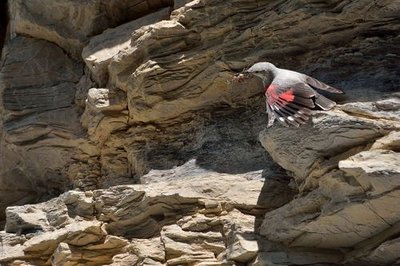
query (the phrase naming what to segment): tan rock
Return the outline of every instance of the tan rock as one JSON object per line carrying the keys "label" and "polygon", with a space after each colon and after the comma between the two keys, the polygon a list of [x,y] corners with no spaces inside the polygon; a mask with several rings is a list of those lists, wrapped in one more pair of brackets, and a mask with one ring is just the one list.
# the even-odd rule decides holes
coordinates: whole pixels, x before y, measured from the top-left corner
{"label": "tan rock", "polygon": [[296,251],[282,252],[277,251],[273,252],[260,252],[257,257],[254,263],[250,264],[256,266],[262,266],[266,265],[270,266],[281,265],[288,265],[293,264],[302,265],[323,264],[321,265],[334,264],[339,264],[343,258],[341,255],[333,252],[325,251],[320,251],[316,250],[312,251],[306,250],[300,250]]}
{"label": "tan rock", "polygon": [[[128,122],[128,118],[126,108],[126,94],[118,90],[110,90],[106,88],[91,88],[88,92],[85,111],[82,116],[81,119],[82,124],[88,129],[88,133],[93,141],[102,143],[109,138],[110,134],[114,131],[117,131],[125,128]],[[114,114],[111,116],[108,114]]]}
{"label": "tan rock", "polygon": [[44,255],[50,255],[55,250],[59,243],[63,242],[77,246],[82,246],[99,241],[101,239],[107,234],[102,228],[100,222],[81,221],[73,224],[68,225],[60,230],[53,232],[46,232],[38,235],[30,239],[24,243],[24,247],[23,249],[25,253],[37,254]]}
{"label": "tan rock", "polygon": [[135,264],[139,261],[138,260],[137,256],[129,253],[121,253],[123,254],[119,254],[115,255],[112,259],[114,261],[110,264],[108,265],[113,266],[126,266],[137,265]]}
{"label": "tan rock", "polygon": [[63,195],[63,201],[66,206],[67,206],[69,213],[70,216],[73,216],[78,215],[82,217],[92,217],[94,214],[94,209],[93,194],[90,192],[85,192],[87,193],[75,191],[69,191],[64,194]]}
{"label": "tan rock", "polygon": [[372,195],[377,195],[395,190],[400,184],[400,153],[386,150],[373,150],[359,153],[345,160],[339,162],[339,168],[349,175],[354,177],[363,189],[366,192]]}
{"label": "tan rock", "polygon": [[371,149],[383,149],[396,151],[398,152],[400,148],[400,131],[392,131],[386,136],[377,140],[372,146]]}
{"label": "tan rock", "polygon": [[100,243],[91,244],[83,246],[77,246],[73,244],[60,243],[54,253],[51,257],[52,264],[57,265],[80,265],[83,263],[86,265],[102,265],[107,264],[112,262],[115,263],[118,261],[121,262],[129,262],[131,257],[124,257],[116,258],[115,254],[121,252],[128,242],[121,238],[114,236],[106,236],[102,242]]}
{"label": "tan rock", "polygon": [[108,1],[99,0],[87,2],[82,2],[74,0],[45,2],[34,0],[25,5],[23,1],[16,0],[10,3],[11,31],[14,34],[25,34],[38,39],[43,39],[55,43],[70,53],[74,57],[79,58],[85,43],[89,37],[100,33],[105,29],[112,27],[134,18],[152,11],[157,8],[172,5],[167,1],[147,1],[142,4],[137,4],[133,5],[128,1],[122,1],[118,0]]}
{"label": "tan rock", "polygon": [[[1,135],[0,144],[1,148],[0,189],[0,210],[4,210],[5,206],[10,204],[19,205],[33,200],[35,195],[52,194],[59,194],[68,183],[63,170],[71,155],[72,151],[80,142],[77,136],[81,131],[78,114],[73,106],[75,91],[75,83],[79,80],[81,73],[81,65],[68,57],[59,47],[46,41],[23,37],[16,37],[8,43],[3,55],[2,67],[0,71],[0,91],[2,103],[0,107],[1,117],[0,125]],[[3,217],[3,211],[0,211],[0,217]]]}
{"label": "tan rock", "polygon": [[62,200],[56,198],[54,199],[42,204],[18,206],[14,206],[6,208],[6,221],[5,228],[6,232],[11,232],[20,234],[24,234],[51,231],[55,228],[63,227],[73,220],[68,215],[68,209],[66,205],[64,205]]}
{"label": "tan rock", "polygon": [[[255,1],[167,1],[94,0],[89,2],[72,0],[63,1],[17,0],[10,4],[12,41],[7,44],[3,54],[0,82],[0,153],[0,203],[18,205],[51,197],[69,188],[68,175],[74,186],[94,192],[70,192],[50,201],[9,210],[8,230],[21,233],[21,237],[7,235],[1,264],[49,265],[52,253],[60,265],[98,265],[113,264],[228,265],[249,263],[256,256],[255,265],[291,264],[392,263],[398,259],[393,253],[400,230],[397,203],[399,197],[393,176],[397,174],[394,161],[398,146],[388,133],[399,128],[398,99],[384,97],[398,89],[398,3],[394,1]],[[241,85],[228,83],[234,73],[259,60],[269,60],[279,66],[304,72],[345,90],[348,103],[330,112],[315,112],[312,123],[300,129],[282,129],[278,125],[263,133],[263,144],[281,166],[295,177],[293,182],[274,164],[257,141],[257,134],[265,128],[263,89],[255,78]],[[174,5],[170,20],[141,27],[126,41],[136,19],[154,10]],[[158,244],[142,243],[134,253],[125,238],[160,238],[166,246],[163,260]],[[83,71],[82,48],[89,43],[89,66]],[[126,185],[103,189],[114,184],[134,183],[143,180],[143,185]],[[149,246],[158,248],[156,256],[148,255]],[[117,46],[104,48],[96,40],[112,46],[114,37]],[[369,164],[364,165],[360,155],[367,157]],[[90,79],[91,74],[101,85],[97,86]],[[102,33],[106,28],[129,23]],[[92,62],[99,67],[89,70]],[[266,211],[264,222],[258,227]]]}
{"label": "tan rock", "polygon": [[254,239],[252,235],[248,236],[244,235],[237,235],[235,238],[235,242],[231,245],[228,248],[228,259],[235,261],[242,262],[250,262],[256,257],[259,250],[258,244],[256,239]]}
{"label": "tan rock", "polygon": [[[387,236],[395,235],[398,230],[396,224],[400,219],[394,208],[399,200],[399,194],[397,190],[399,177],[397,161],[398,154],[392,151],[375,149],[368,151],[364,151],[339,162],[339,170],[332,171],[320,178],[319,187],[306,195],[296,199],[279,209],[267,213],[260,230],[261,234],[266,235],[269,240],[284,243],[293,247],[308,247],[332,249],[337,249],[341,247],[353,247],[360,243],[371,241],[370,246],[379,243],[379,232],[388,231]],[[364,246],[359,244],[362,251]],[[376,238],[375,242],[369,240]]]}
{"label": "tan rock", "polygon": [[165,8],[148,15],[119,26],[115,28],[104,31],[102,34],[91,38],[89,44],[82,50],[82,58],[84,59],[87,66],[90,70],[94,79],[100,87],[106,86],[108,79],[108,72],[107,67],[112,58],[119,52],[129,47],[130,46],[131,36],[133,32],[141,27],[155,23],[161,20],[169,18],[170,8]]}
{"label": "tan rock", "polygon": [[156,261],[150,258],[145,258],[143,261],[138,264],[138,265],[142,266],[159,265],[166,265],[158,261]]}
{"label": "tan rock", "polygon": [[398,252],[400,243],[398,238],[394,238],[396,239],[389,240],[383,243],[378,246],[373,250],[369,250],[367,254],[364,254],[364,257],[359,260],[355,259],[350,261],[354,263],[374,265],[386,264],[390,264],[395,263],[399,260],[400,256]]}
{"label": "tan rock", "polygon": [[149,258],[156,261],[160,262],[164,262],[165,258],[165,255],[164,246],[159,237],[158,238],[146,239],[133,239],[132,242],[131,247],[133,251],[138,257],[142,259]]}
{"label": "tan rock", "polygon": [[[315,115],[313,119],[314,126],[288,130],[278,127],[263,131],[260,135],[260,140],[262,144],[271,155],[274,160],[287,170],[292,172],[297,182],[302,185],[308,175],[312,175],[312,171],[317,168],[320,172],[326,157],[332,158],[341,154],[355,147],[364,145],[369,142],[372,143],[377,138],[383,136],[385,133],[384,127],[388,131],[392,128],[400,125],[383,121],[365,118],[360,118],[341,112],[338,110],[327,112],[322,112]],[[324,170],[325,172],[331,170],[335,165],[328,164]],[[384,113],[390,115],[389,113],[396,113],[392,111]],[[372,102],[369,105],[365,104],[366,107],[372,106]]]}
{"label": "tan rock", "polygon": [[54,252],[52,256],[52,265],[60,266],[63,265],[75,265],[74,263],[70,261],[72,256],[72,253],[70,248],[68,244],[66,243],[60,243]]}
{"label": "tan rock", "polygon": [[24,256],[24,251],[23,253],[22,245],[26,240],[25,236],[12,234],[4,232],[5,231],[0,231],[0,264],[6,263],[6,262],[18,260],[20,258]]}
{"label": "tan rock", "polygon": [[26,206],[22,207],[18,206],[13,206],[6,209],[6,220],[7,222],[5,227],[5,231],[11,233],[16,233],[21,234],[25,230],[33,230],[31,231],[40,230],[45,230],[49,227],[47,221],[46,213],[39,209],[38,211],[34,206],[27,207],[28,211],[27,212],[23,212],[24,209],[26,209]]}

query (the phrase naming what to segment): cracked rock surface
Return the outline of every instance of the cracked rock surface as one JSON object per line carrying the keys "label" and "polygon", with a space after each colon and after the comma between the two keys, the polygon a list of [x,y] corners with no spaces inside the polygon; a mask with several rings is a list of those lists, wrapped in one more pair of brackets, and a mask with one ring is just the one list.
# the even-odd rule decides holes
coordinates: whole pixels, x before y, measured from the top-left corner
{"label": "cracked rock surface", "polygon": [[[399,264],[400,205],[400,71],[399,64],[400,2],[390,0],[369,1],[365,0],[284,1],[278,0],[90,0],[14,0],[1,4],[0,125],[0,265],[11,265],[388,265]],[[280,67],[305,73],[344,90],[346,95],[328,96],[340,104],[328,112],[315,111],[311,120],[301,128],[282,128],[279,124],[267,129],[263,89],[258,79],[250,79],[245,83],[230,83],[233,74],[259,61],[269,61]]]}

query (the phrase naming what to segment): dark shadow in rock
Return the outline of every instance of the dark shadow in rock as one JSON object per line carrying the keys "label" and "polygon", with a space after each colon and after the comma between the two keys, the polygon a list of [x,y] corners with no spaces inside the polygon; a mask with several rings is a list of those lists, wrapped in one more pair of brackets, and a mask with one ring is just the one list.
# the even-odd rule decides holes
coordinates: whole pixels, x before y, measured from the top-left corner
{"label": "dark shadow in rock", "polygon": [[267,117],[263,108],[251,109],[240,108],[233,112],[218,110],[212,114],[211,118],[206,126],[203,144],[194,156],[197,160],[197,163],[200,167],[222,173],[237,174],[269,168],[272,160],[258,140],[258,134],[265,125]]}
{"label": "dark shadow in rock", "polygon": [[285,170],[276,164],[270,168],[263,171],[264,184],[259,196],[257,205],[266,211],[256,217],[254,225],[254,234],[256,237],[258,248],[257,261],[259,265],[297,265],[298,261],[302,261],[301,265],[341,265],[344,256],[341,251],[337,250],[324,249],[304,247],[295,247],[287,246],[283,243],[273,242],[269,240],[264,236],[260,234],[259,229],[264,218],[265,213],[280,208],[294,199],[298,193],[296,185],[287,174]]}
{"label": "dark shadow in rock", "polygon": [[8,11],[7,2],[8,1],[0,1],[0,56],[1,58],[2,50],[3,46],[6,40],[7,29],[8,25],[9,17],[8,19],[8,14],[7,9]]}
{"label": "dark shadow in rock", "polygon": [[296,195],[298,191],[296,186],[294,182],[291,182],[291,177],[289,177],[284,169],[275,163],[271,164],[269,168],[263,171],[262,176],[264,180],[264,184],[260,193],[257,203],[257,205],[265,209],[265,212],[260,215],[255,219],[255,223],[254,227],[255,233],[258,233],[258,230],[264,218],[265,213],[272,210],[276,209],[286,204],[292,200]]}
{"label": "dark shadow in rock", "polygon": [[[262,94],[248,100],[249,102],[237,107],[233,107],[227,105],[215,108],[211,112],[197,113],[183,120],[183,117],[176,126],[169,126],[163,128],[158,132],[151,132],[154,136],[151,141],[147,141],[143,155],[144,161],[147,171],[152,170],[162,170],[173,169],[174,167],[183,165],[191,160],[195,160],[197,166],[207,171],[231,174],[240,174],[267,169],[273,161],[261,145],[258,139],[259,133],[265,128],[267,121],[267,116],[265,112],[265,103],[264,96]],[[171,135],[175,138],[171,142]]]}

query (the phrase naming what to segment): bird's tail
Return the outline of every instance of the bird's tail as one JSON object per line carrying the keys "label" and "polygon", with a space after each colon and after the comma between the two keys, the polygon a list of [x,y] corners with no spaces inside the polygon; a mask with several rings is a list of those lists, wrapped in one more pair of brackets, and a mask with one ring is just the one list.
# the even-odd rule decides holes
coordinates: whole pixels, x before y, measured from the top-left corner
{"label": "bird's tail", "polygon": [[335,106],[336,104],[335,102],[331,100],[320,94],[317,94],[314,101],[317,106],[318,106],[323,110],[329,110]]}
{"label": "bird's tail", "polygon": [[306,76],[306,82],[313,87],[317,89],[319,89],[327,91],[333,93],[344,93],[343,91],[326,84],[318,80],[308,76]]}

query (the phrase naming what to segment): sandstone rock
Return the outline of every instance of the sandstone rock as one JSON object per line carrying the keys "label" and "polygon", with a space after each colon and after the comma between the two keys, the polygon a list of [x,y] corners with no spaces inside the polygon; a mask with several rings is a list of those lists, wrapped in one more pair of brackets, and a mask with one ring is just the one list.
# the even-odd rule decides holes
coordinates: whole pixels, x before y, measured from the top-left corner
{"label": "sandstone rock", "polygon": [[371,150],[378,149],[392,150],[398,152],[400,147],[400,132],[398,131],[393,131],[388,134],[388,135],[384,137],[379,139],[372,145]]}
{"label": "sandstone rock", "polygon": [[[339,107],[347,113],[337,110],[316,114],[313,119],[312,124],[307,127],[287,130],[280,127],[277,127],[263,131],[260,135],[260,141],[276,162],[292,173],[298,183],[304,185],[306,177],[313,177],[313,170],[318,169],[317,175],[332,169],[343,156],[348,156],[359,150],[354,148],[373,143],[377,138],[381,137],[392,129],[400,127],[399,121],[396,117],[397,110],[381,111],[375,113],[374,107],[374,103],[364,103],[359,105],[349,104]],[[376,117],[368,117],[352,116],[357,113],[374,113]],[[394,121],[386,120],[386,118],[393,116]],[[386,117],[381,120],[380,117]]]}
{"label": "sandstone rock", "polygon": [[[59,47],[45,41],[22,37],[17,37],[8,43],[3,55],[4,60],[1,69],[0,96],[3,104],[0,108],[1,116],[1,135],[0,144],[1,148],[0,161],[2,166],[0,172],[1,195],[0,211],[12,203],[17,204],[31,201],[36,197],[46,196],[57,194],[63,191],[68,182],[62,173],[66,163],[69,159],[73,150],[80,142],[77,136],[81,131],[78,115],[73,106],[74,96],[74,83],[79,80],[81,73],[81,65],[67,57]],[[4,217],[1,211],[0,217]]]}
{"label": "sandstone rock", "polygon": [[[43,264],[51,258],[53,265],[76,265],[80,262],[90,265],[113,265],[135,263],[139,265],[179,265],[187,263],[203,265],[219,265],[231,262],[247,262],[253,259],[257,252],[257,238],[254,234],[255,217],[250,214],[260,215],[263,205],[258,205],[256,195],[260,194],[262,188],[261,173],[242,175],[232,175],[201,172],[200,176],[191,176],[189,171],[187,177],[181,177],[180,182],[167,178],[151,184],[143,185],[118,186],[107,189],[83,192],[77,191],[70,191],[52,200],[38,204],[7,208],[7,229],[11,232],[17,232],[23,236],[19,238],[14,234],[4,233],[7,254],[2,254],[0,261],[6,263],[19,259],[31,263]],[[149,174],[154,178],[156,174],[162,175],[162,171],[155,171]],[[153,237],[150,239],[137,239],[142,238]],[[129,243],[125,238],[132,239]],[[179,169],[174,170],[179,173]]]}
{"label": "sandstone rock", "polygon": [[117,260],[114,255],[122,250],[126,245],[127,241],[117,237],[113,236],[107,236],[104,241],[104,243],[88,245],[83,247],[78,247],[75,245],[71,245],[64,243],[60,243],[51,258],[54,265],[78,265],[84,263],[87,265],[99,265],[111,262]]}
{"label": "sandstone rock", "polygon": [[[108,89],[103,89],[92,88],[88,92],[85,111],[81,118],[83,126],[87,127],[89,136],[93,141],[102,142],[109,138],[110,134],[114,131],[117,131],[126,128],[128,121],[128,117],[126,112],[122,112],[126,109],[126,102],[125,95],[118,91],[111,91]],[[110,113],[114,113],[113,117],[108,116]]]}
{"label": "sandstone rock", "polygon": [[[339,107],[347,112],[342,122],[349,118],[357,122],[348,127],[341,126],[329,133],[324,140],[319,130],[328,130],[327,125],[335,121],[333,112],[322,113],[314,118],[314,135],[307,135],[295,146],[304,145],[302,142],[310,143],[307,154],[315,154],[313,158],[321,161],[307,168],[303,163],[311,157],[301,157],[303,153],[296,154],[296,150],[284,149],[288,142],[295,140],[292,130],[280,131],[280,135],[272,129],[264,132],[264,147],[274,153],[273,157],[286,169],[294,173],[294,178],[310,191],[304,190],[301,195],[282,207],[267,213],[259,229],[260,235],[265,235],[268,240],[284,244],[288,250],[259,255],[256,261],[267,264],[291,264],[290,254],[297,254],[296,263],[301,264],[303,259],[309,263],[336,263],[344,259],[344,254],[332,252],[332,258],[323,252],[350,248],[354,250],[345,255],[347,261],[377,265],[379,258],[375,262],[373,256],[369,257],[370,252],[379,252],[378,247],[398,235],[399,229],[398,224],[400,217],[395,209],[399,201],[398,183],[400,179],[398,160],[399,156],[396,149],[398,124],[397,109],[392,103],[397,101],[389,99],[391,107],[381,111],[374,108],[378,103],[349,104]],[[370,138],[367,143],[361,145],[356,141],[352,143],[347,139],[340,137],[360,126],[361,121],[371,123],[370,130],[374,125],[380,129],[384,128],[386,132],[381,138]],[[347,145],[348,152],[341,151],[332,158],[323,157],[325,153],[333,156],[342,144]],[[314,248],[310,257],[292,248]],[[395,257],[391,258],[391,248],[387,249],[388,261],[395,261]],[[327,141],[326,150],[315,148]],[[286,153],[292,153],[291,159],[287,160]],[[307,260],[312,258],[317,260],[313,262]],[[304,174],[305,169],[312,169]],[[317,251],[320,247],[325,250]]]}
{"label": "sandstone rock", "polygon": [[60,243],[57,248],[54,252],[52,256],[52,264],[55,265],[74,265],[70,262],[72,253],[68,244],[66,243]]}
{"label": "sandstone rock", "polygon": [[355,259],[356,260],[351,260],[352,263],[358,263],[368,265],[394,264],[396,264],[398,261],[400,257],[398,253],[399,245],[399,238],[395,238],[395,239],[387,241],[383,243],[377,247],[372,251],[370,251],[366,254],[364,254],[364,257],[359,260]]}
{"label": "sandstone rock", "polygon": [[177,225],[173,225],[169,226],[165,226],[161,233],[161,238],[165,248],[167,263],[173,265],[178,265],[187,262],[187,263],[212,262],[217,262],[217,257],[225,248],[222,234],[219,232],[206,232],[208,233],[184,231]]}
{"label": "sandstone rock", "polygon": [[132,242],[131,247],[133,251],[140,259],[144,260],[147,258],[149,258],[155,261],[162,262],[164,262],[165,258],[165,255],[164,244],[162,243],[160,238],[153,238],[151,239],[133,239]]}
{"label": "sandstone rock", "polygon": [[82,217],[91,217],[93,216],[95,212],[94,208],[93,193],[90,191],[84,193],[76,191],[69,191],[63,195],[63,202],[66,206],[68,210],[68,214],[73,217],[77,215],[81,216]]}
{"label": "sandstone rock", "polygon": [[372,151],[367,151],[359,153],[345,160],[339,162],[339,168],[348,175],[353,176],[365,192],[375,196],[380,194],[389,192],[395,190],[400,184],[400,161],[398,160],[400,157],[400,153],[384,150],[374,150]]}
{"label": "sandstone rock", "polygon": [[319,252],[315,250],[311,251],[303,250],[298,251],[280,252],[260,252],[257,257],[256,261],[251,265],[257,266],[268,265],[292,265],[290,264],[299,265],[334,265],[338,265],[343,257],[333,252]]}
{"label": "sandstone rock", "polygon": [[37,230],[44,230],[48,227],[46,215],[42,210],[35,210],[33,206],[28,208],[28,212],[21,212],[21,209],[25,209],[27,207],[14,206],[16,207],[9,207],[6,212],[7,222],[5,227],[5,231],[11,233],[16,233],[21,234],[23,231],[28,230],[36,231]]}
{"label": "sandstone rock", "polygon": [[158,8],[172,5],[171,1],[156,1],[150,0],[142,3],[138,2],[132,3],[129,1],[119,0],[107,1],[99,0],[87,2],[82,2],[74,0],[62,1],[50,1],[46,2],[35,0],[28,3],[19,0],[11,2],[9,8],[11,15],[10,25],[12,34],[25,34],[38,39],[43,39],[57,44],[76,58],[80,58],[80,54],[86,41],[92,36],[100,33],[105,29],[116,26],[137,17],[153,11]]}
{"label": "sandstone rock", "polygon": [[[397,240],[400,230],[397,181],[399,103],[397,91],[400,78],[398,69],[399,25],[397,18],[400,5],[395,1],[268,1],[264,0],[140,1],[121,0],[65,1],[10,1],[10,37],[2,54],[0,75],[0,210],[11,204],[42,203],[7,208],[6,232],[1,232],[0,263],[14,265],[106,265],[233,265],[386,264],[397,263]],[[240,84],[229,83],[232,74],[257,61],[271,61],[279,66],[303,72],[345,90],[347,95],[333,99],[343,104],[329,112],[316,112],[311,123],[300,129],[282,129],[278,125],[263,132],[260,139],[272,159],[256,139],[266,124],[263,90],[256,78]],[[47,199],[70,188],[70,184],[85,191],[72,190],[52,200]],[[173,5],[171,16],[165,8],[142,19],[146,14]],[[170,20],[158,21],[168,14]],[[125,185],[141,181],[142,185]],[[158,250],[150,255],[149,248]]]}
{"label": "sandstone rock", "polygon": [[5,231],[0,231],[0,246],[1,244],[0,253],[0,263],[3,263],[3,261],[15,261],[24,256],[24,251],[23,253],[22,245],[26,240],[25,236],[8,233],[4,232]]}
{"label": "sandstone rock", "polygon": [[137,261],[138,263],[138,259],[135,255],[128,253],[121,253],[123,254],[119,254],[115,255],[112,259],[113,261],[114,262],[108,265],[117,266],[125,266],[136,265]]}
{"label": "sandstone rock", "polygon": [[[206,203],[203,199],[217,198],[221,205],[229,211],[232,207],[242,209],[249,213],[259,213],[264,207],[257,204],[257,196],[262,187],[262,183],[260,179],[248,180],[244,177],[239,176],[221,175],[214,173],[206,178],[188,176],[187,178],[182,180],[178,183],[160,182],[154,184],[131,186],[120,186],[114,187],[109,190],[98,190],[94,191],[94,197],[97,199],[95,205],[96,211],[99,219],[108,223],[107,228],[108,231],[119,234],[129,234],[135,237],[146,237],[153,236],[156,232],[160,230],[159,225],[182,214],[182,212],[190,212],[197,208],[202,207],[200,211],[204,213],[208,209]],[[127,207],[119,209],[126,201],[136,208]],[[210,212],[216,215],[222,212],[222,209]],[[130,224],[130,232],[125,232],[126,224]],[[243,189],[243,184],[246,184],[247,189]],[[163,195],[163,199],[158,198],[160,194]],[[214,181],[210,182],[210,178]]]}
{"label": "sandstone rock", "polygon": [[169,19],[170,8],[165,8],[158,11],[112,29],[106,30],[101,34],[90,39],[89,45],[84,48],[82,52],[82,57],[85,61],[86,64],[91,71],[94,79],[100,87],[106,86],[108,79],[108,72],[107,67],[112,58],[121,51],[129,47],[131,36],[133,32],[143,26],[149,25],[165,19]]}
{"label": "sandstone rock", "polygon": [[257,240],[252,232],[246,234],[236,234],[231,241],[228,246],[227,256],[230,260],[244,263],[252,261],[256,257],[259,250]]}
{"label": "sandstone rock", "polygon": [[40,255],[48,255],[52,254],[60,242],[66,242],[67,244],[71,244],[75,246],[82,246],[97,242],[104,237],[106,233],[101,227],[101,222],[95,222],[83,221],[72,224],[66,226],[58,231],[54,232],[46,232],[37,236],[35,236],[24,243],[24,247],[23,249],[25,253],[36,253]]}

